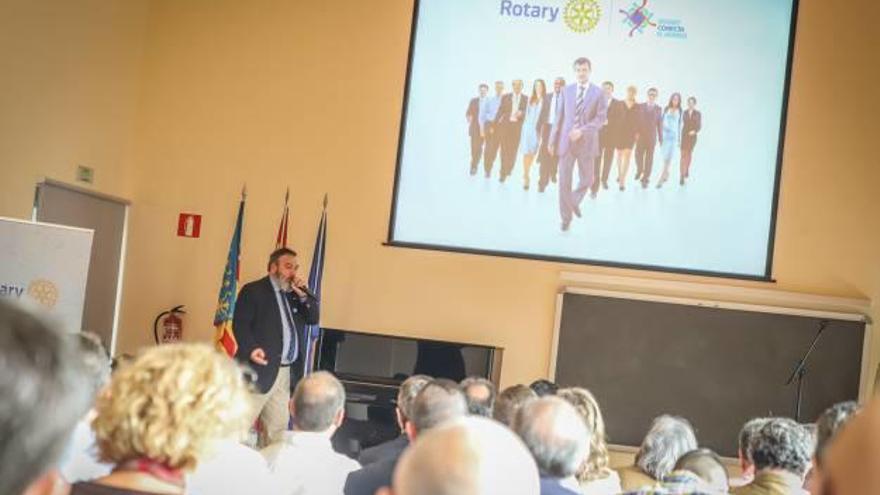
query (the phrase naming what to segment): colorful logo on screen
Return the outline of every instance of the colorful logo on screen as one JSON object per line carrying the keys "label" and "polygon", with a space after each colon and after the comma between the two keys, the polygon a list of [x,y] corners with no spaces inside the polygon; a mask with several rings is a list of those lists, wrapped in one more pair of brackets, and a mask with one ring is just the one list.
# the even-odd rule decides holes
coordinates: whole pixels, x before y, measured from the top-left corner
{"label": "colorful logo on screen", "polygon": [[644,33],[645,29],[649,27],[655,27],[658,25],[652,19],[654,15],[647,7],[648,0],[643,0],[640,4],[636,3],[632,3],[628,9],[620,9],[619,12],[624,15],[623,23],[629,26],[629,36],[631,37],[635,33]]}
{"label": "colorful logo on screen", "polygon": [[641,3],[632,3],[628,9],[620,9],[619,11],[623,16],[622,23],[629,28],[628,34],[631,38],[635,33],[643,34],[647,28],[655,28],[657,37],[687,39],[687,33],[682,21],[678,19],[671,19],[665,18],[654,21],[655,14],[647,8],[648,0],[642,0]]}
{"label": "colorful logo on screen", "polygon": [[[566,26],[573,31],[579,33],[588,33],[595,29],[601,17],[601,7],[598,0],[569,0],[563,9],[562,16]],[[515,2],[511,0],[501,0],[499,14],[502,16],[555,23],[559,17],[561,7],[543,5],[525,2]]]}
{"label": "colorful logo on screen", "polygon": [[570,0],[567,4],[564,11],[563,17],[566,24],[572,31],[579,33],[586,33],[591,31],[597,26],[601,16],[601,8],[597,0]]}

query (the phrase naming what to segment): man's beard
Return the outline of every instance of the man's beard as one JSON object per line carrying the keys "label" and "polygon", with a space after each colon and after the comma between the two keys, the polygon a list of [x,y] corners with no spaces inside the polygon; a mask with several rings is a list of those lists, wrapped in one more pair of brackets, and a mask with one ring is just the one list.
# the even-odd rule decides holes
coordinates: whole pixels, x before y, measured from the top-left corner
{"label": "man's beard", "polygon": [[290,279],[284,278],[277,274],[272,274],[271,276],[276,283],[282,291],[286,292],[290,292],[292,289],[292,282]]}

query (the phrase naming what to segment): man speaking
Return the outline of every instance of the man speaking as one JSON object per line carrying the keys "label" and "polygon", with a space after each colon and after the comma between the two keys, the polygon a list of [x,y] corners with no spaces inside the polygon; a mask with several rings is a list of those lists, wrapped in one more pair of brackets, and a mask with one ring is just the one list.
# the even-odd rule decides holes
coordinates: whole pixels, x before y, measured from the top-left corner
{"label": "man speaking", "polygon": [[291,391],[302,374],[307,324],[317,324],[319,317],[319,302],[306,290],[306,281],[297,274],[298,264],[296,251],[286,248],[279,248],[270,255],[268,263],[268,276],[244,285],[238,295],[233,318],[233,330],[238,346],[236,359],[247,364],[256,372],[258,393],[254,395],[254,419],[260,417],[265,429],[264,444],[276,440],[287,428],[289,419],[288,404]]}

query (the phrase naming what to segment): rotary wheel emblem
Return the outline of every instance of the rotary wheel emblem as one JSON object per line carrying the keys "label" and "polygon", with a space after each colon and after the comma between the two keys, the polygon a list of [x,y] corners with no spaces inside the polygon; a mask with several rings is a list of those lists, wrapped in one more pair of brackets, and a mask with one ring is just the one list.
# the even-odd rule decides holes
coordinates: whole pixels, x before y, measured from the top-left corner
{"label": "rotary wheel emblem", "polygon": [[565,22],[570,29],[579,33],[584,33],[592,31],[597,25],[601,16],[601,8],[597,0],[570,0],[566,6],[563,15]]}

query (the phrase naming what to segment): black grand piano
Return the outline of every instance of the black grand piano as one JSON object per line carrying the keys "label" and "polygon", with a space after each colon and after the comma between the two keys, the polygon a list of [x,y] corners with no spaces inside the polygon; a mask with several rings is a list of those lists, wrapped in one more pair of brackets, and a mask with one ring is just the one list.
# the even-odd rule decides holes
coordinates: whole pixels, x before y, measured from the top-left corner
{"label": "black grand piano", "polygon": [[395,415],[396,398],[399,385],[412,374],[423,374],[459,381],[468,375],[488,378],[498,386],[503,352],[501,348],[471,344],[383,335],[336,329],[324,328],[318,345],[315,368],[331,372],[341,380],[346,390],[346,420],[333,439],[335,449],[355,458],[363,449],[394,438],[400,434]]}

